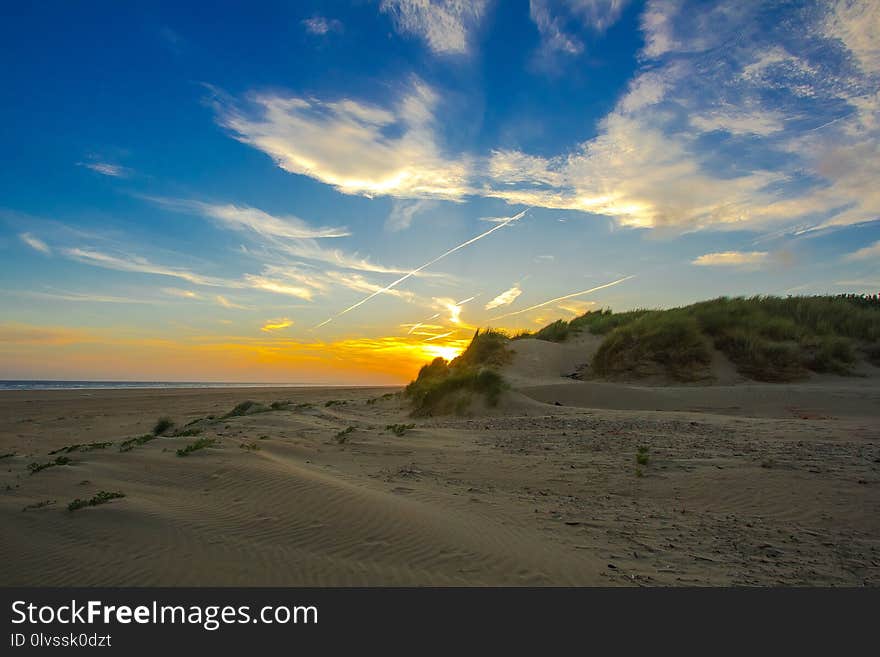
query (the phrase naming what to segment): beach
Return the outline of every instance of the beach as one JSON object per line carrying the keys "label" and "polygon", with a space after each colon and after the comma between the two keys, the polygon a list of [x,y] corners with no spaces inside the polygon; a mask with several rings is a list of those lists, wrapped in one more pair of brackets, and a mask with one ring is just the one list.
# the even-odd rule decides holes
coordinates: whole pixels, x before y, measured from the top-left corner
{"label": "beach", "polygon": [[[398,388],[294,388],[6,391],[0,394],[0,511],[4,528],[0,551],[0,585],[215,586],[227,585],[328,586],[814,585],[855,586],[880,584],[880,395],[872,379],[841,378],[791,386],[651,387],[542,379],[525,345],[508,377],[533,384],[508,391],[498,408],[473,408],[465,414],[412,419]],[[162,415],[172,418],[176,426],[161,436],[139,443]],[[223,418],[245,399],[258,403],[244,414]],[[61,455],[69,460],[31,473],[28,465],[51,463]],[[101,491],[125,495],[89,506]],[[200,439],[211,444],[177,456]],[[87,505],[72,511],[67,506],[79,498]],[[554,367],[553,360],[541,357],[541,368]]]}

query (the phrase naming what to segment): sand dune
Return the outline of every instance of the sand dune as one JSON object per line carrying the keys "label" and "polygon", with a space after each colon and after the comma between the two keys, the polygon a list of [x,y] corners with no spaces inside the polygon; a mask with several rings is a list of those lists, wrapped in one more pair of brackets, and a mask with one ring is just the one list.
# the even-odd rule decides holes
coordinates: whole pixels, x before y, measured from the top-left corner
{"label": "sand dune", "polygon": [[[789,412],[782,397],[763,407],[768,391],[755,390],[731,402],[723,386],[711,396],[699,386],[682,393],[661,389],[623,393],[596,383],[556,382],[509,392],[499,408],[470,416],[412,420],[398,398],[374,400],[389,389],[293,389],[9,392],[0,396],[0,454],[15,453],[0,461],[0,514],[5,528],[0,548],[0,583],[7,585],[479,585],[812,584],[855,585],[880,583],[880,442],[875,389],[866,384],[833,400],[793,390],[797,410]],[[171,415],[179,424],[224,413],[245,398],[265,403],[290,398],[289,409],[198,422],[200,436],[161,437],[120,453],[118,440],[148,431],[159,415]],[[68,444],[114,440],[109,448],[70,452],[71,463],[29,474],[27,464],[52,460],[48,452]],[[68,512],[70,500],[94,496],[99,490],[123,492],[126,497],[98,506]],[[179,458],[176,450],[203,437],[216,438],[216,445]],[[400,436],[385,429],[392,423],[415,423]],[[648,464],[636,464],[638,447],[647,446]],[[658,413],[663,394],[676,400]],[[724,404],[700,411],[691,408],[720,401]],[[614,410],[614,402],[643,410]],[[347,403],[324,406],[333,398]]]}

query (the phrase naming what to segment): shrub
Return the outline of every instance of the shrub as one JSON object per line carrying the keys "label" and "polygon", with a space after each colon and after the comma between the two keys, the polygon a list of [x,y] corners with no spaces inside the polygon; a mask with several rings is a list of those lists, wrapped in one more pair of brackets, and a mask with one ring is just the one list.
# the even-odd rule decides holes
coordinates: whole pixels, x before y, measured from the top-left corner
{"label": "shrub", "polygon": [[153,434],[158,436],[163,434],[174,426],[174,421],[168,416],[159,418],[159,419],[153,428]]}

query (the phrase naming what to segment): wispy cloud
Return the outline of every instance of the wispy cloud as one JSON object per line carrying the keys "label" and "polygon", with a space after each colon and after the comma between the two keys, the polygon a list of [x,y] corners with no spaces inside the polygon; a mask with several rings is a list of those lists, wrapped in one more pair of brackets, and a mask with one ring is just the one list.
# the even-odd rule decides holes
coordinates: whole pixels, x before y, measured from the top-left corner
{"label": "wispy cloud", "polygon": [[437,206],[435,202],[423,199],[418,199],[414,201],[401,200],[395,199],[392,203],[392,209],[385,224],[385,228],[392,232],[400,231],[410,227],[415,216],[420,213]]}
{"label": "wispy cloud", "polygon": [[279,318],[281,319],[267,320],[261,328],[261,331],[266,332],[271,332],[285,329],[293,326],[294,322],[288,318]]}
{"label": "wispy cloud", "polygon": [[518,284],[517,284],[498,295],[485,305],[485,310],[490,310],[498,307],[502,307],[512,303],[523,293]]}
{"label": "wispy cloud", "polygon": [[201,298],[199,294],[193,291],[184,289],[176,288],[170,288],[166,287],[161,289],[164,294],[180,298],[191,299],[196,299]]}
{"label": "wispy cloud", "polygon": [[588,289],[554,298],[528,307],[524,309],[508,313],[498,316],[490,318],[491,322],[522,314],[553,304],[570,299],[588,294],[620,284],[635,277],[634,275],[630,275],[605,284],[593,287]]}
{"label": "wispy cloud", "polygon": [[754,267],[758,265],[766,264],[769,261],[770,253],[761,251],[744,252],[736,251],[729,251],[725,252],[718,252],[705,254],[698,257],[692,261],[692,265],[705,266],[744,267]]}
{"label": "wispy cloud", "polygon": [[541,38],[541,45],[536,55],[537,63],[542,66],[551,65],[554,54],[580,55],[585,49],[584,41],[574,32],[586,29],[594,33],[602,33],[618,20],[629,0],[530,0],[530,17],[537,27]]}
{"label": "wispy cloud", "polygon": [[460,55],[468,53],[471,33],[478,26],[486,11],[488,0],[382,0],[380,7],[381,11],[390,15],[398,32],[415,35],[424,40],[433,53],[445,55],[456,54]]}
{"label": "wispy cloud", "polygon": [[132,174],[132,170],[123,166],[107,162],[93,161],[87,161],[85,162],[78,162],[77,165],[87,168],[95,172],[105,176],[119,178],[127,178]]}
{"label": "wispy cloud", "polygon": [[119,271],[132,272],[165,276],[177,278],[194,284],[206,286],[241,286],[234,283],[216,278],[203,276],[185,269],[155,264],[142,257],[129,254],[115,255],[88,248],[67,248],[62,252],[67,256],[82,263]]}
{"label": "wispy cloud", "polygon": [[498,224],[492,228],[448,250],[431,260],[405,274],[388,285],[383,288],[372,293],[363,299],[339,312],[316,326],[315,328],[319,328],[342,316],[366,303],[379,294],[384,293],[396,287],[401,283],[416,275],[421,271],[429,267],[452,254],[484,238],[498,230],[522,218],[529,210],[524,210],[519,213],[510,217],[504,222]]}
{"label": "wispy cloud", "polygon": [[216,295],[214,298],[217,303],[223,307],[229,309],[247,309],[247,306],[242,305],[231,301],[222,295]]}
{"label": "wispy cloud", "polygon": [[876,258],[880,258],[880,241],[876,241],[871,245],[859,249],[845,256],[845,260],[854,261],[868,260]]}
{"label": "wispy cloud", "polygon": [[18,236],[24,243],[33,249],[47,255],[51,255],[52,251],[50,247],[42,240],[29,233],[22,233]]}
{"label": "wispy cloud", "polygon": [[307,32],[314,35],[323,36],[333,32],[340,32],[344,29],[342,23],[336,19],[331,19],[321,16],[315,16],[302,20],[302,23]]}

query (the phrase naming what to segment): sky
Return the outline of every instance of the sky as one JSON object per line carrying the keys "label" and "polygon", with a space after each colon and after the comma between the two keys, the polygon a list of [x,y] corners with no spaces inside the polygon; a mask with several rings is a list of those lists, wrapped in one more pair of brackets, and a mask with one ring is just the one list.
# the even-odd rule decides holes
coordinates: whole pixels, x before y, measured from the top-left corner
{"label": "sky", "polygon": [[0,23],[0,145],[4,154],[0,180],[0,379],[61,379],[393,384],[409,381],[426,360],[457,355],[479,326],[521,332],[592,310],[672,307],[723,295],[876,293],[880,280],[880,3],[870,0],[751,2],[596,0],[354,0],[350,2],[160,2],[17,3]]}

